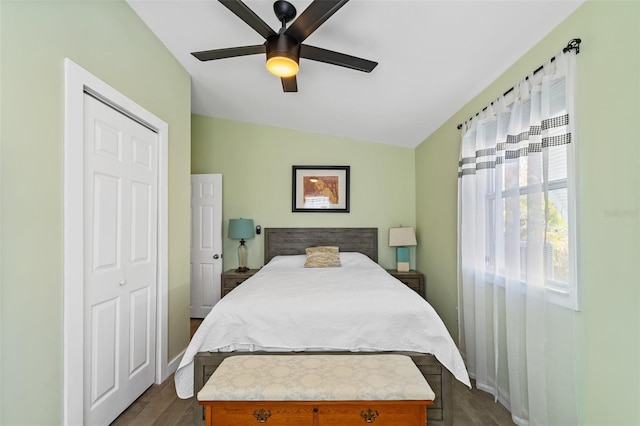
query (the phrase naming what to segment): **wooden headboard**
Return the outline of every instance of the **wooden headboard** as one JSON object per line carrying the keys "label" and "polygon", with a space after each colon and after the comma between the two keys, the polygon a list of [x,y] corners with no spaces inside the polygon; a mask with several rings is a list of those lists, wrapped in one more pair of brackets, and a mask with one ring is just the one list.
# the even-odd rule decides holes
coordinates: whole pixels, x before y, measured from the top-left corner
{"label": "wooden headboard", "polygon": [[275,255],[290,255],[305,254],[305,249],[309,247],[325,245],[338,246],[341,252],[359,252],[365,254],[377,263],[378,259],[378,228],[264,228],[264,263],[269,262]]}

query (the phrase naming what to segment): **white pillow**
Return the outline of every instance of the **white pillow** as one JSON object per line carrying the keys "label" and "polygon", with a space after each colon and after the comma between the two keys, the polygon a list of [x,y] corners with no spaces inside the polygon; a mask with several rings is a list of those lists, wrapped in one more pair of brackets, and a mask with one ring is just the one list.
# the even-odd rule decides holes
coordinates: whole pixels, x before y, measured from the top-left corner
{"label": "white pillow", "polygon": [[265,265],[260,270],[278,271],[282,270],[287,271],[287,270],[303,268],[305,263],[306,257],[305,255],[278,255],[280,256],[275,256]]}
{"label": "white pillow", "polygon": [[361,253],[357,252],[340,252],[340,260],[343,267],[350,267],[373,266],[377,266],[379,265],[367,256]]}

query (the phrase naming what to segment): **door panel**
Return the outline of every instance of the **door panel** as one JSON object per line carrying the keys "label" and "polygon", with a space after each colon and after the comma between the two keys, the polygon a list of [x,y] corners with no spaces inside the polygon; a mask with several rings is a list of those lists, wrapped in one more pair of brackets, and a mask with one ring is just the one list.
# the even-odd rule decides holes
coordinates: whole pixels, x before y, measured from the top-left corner
{"label": "door panel", "polygon": [[117,374],[119,361],[114,352],[117,345],[119,330],[118,324],[119,308],[119,304],[117,299],[112,299],[96,305],[93,307],[92,318],[93,331],[91,344],[92,348],[91,371],[91,406],[93,407],[117,390],[118,386],[118,378]]}
{"label": "door panel", "polygon": [[120,179],[115,176],[110,176],[96,173],[94,176],[94,212],[97,212],[93,216],[93,235],[97,236],[93,241],[93,266],[94,270],[118,268],[119,251],[120,245],[118,240],[120,236],[120,232],[118,231],[120,212]]}
{"label": "door panel", "polygon": [[131,338],[130,345],[130,365],[129,372],[130,378],[150,363],[148,342],[146,337],[150,332],[149,328],[150,324],[149,317],[150,295],[149,286],[135,291],[130,295],[131,302],[130,333]]}
{"label": "door panel", "polygon": [[95,123],[95,137],[94,146],[96,155],[101,155],[116,161],[120,161],[121,145],[122,140],[121,135],[117,128],[113,127],[101,120],[96,118]]}
{"label": "door panel", "polygon": [[[214,276],[215,272],[215,268],[213,264],[209,263],[200,263],[200,276],[203,283],[212,283],[215,281]],[[214,290],[214,286],[205,285],[202,289],[201,299],[205,301],[209,300],[209,301],[213,300],[217,295],[219,299],[219,295]]]}
{"label": "door panel", "polygon": [[150,236],[153,230],[149,228],[150,224],[148,219],[150,215],[151,187],[147,184],[139,182],[132,182],[132,199],[131,203],[132,207],[131,240],[131,252],[132,256],[131,260],[133,263],[150,262]]}

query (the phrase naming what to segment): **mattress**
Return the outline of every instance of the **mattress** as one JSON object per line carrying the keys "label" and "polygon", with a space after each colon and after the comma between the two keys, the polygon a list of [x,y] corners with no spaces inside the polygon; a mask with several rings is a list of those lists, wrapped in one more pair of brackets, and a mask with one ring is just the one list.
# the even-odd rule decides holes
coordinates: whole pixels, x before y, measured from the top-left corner
{"label": "mattress", "polygon": [[348,351],[353,352],[402,351],[430,353],[461,382],[469,386],[469,378],[462,358],[444,324],[433,308],[421,297],[366,256],[359,253],[340,253],[340,267],[304,268],[305,255],[276,256],[259,271],[218,302],[199,327],[186,350],[175,375],[176,392],[180,398],[193,397],[193,359],[198,352],[307,351]]}

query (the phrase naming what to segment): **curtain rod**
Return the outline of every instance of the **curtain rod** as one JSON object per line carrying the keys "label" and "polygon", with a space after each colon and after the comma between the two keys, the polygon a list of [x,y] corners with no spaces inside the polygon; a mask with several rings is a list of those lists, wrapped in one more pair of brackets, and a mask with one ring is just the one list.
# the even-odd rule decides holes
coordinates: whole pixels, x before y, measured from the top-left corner
{"label": "curtain rod", "polygon": [[[576,38],[569,41],[566,47],[563,48],[563,52],[565,53],[571,50],[575,49],[577,55],[580,51],[580,46],[581,40],[580,38]],[[534,75],[543,69],[543,65],[542,65],[535,69],[533,73]],[[505,96],[514,90],[515,86],[509,89],[505,92],[504,92],[502,96]],[[457,124],[457,129],[461,129],[463,124],[464,123]],[[555,61],[555,56],[551,58],[551,62]],[[488,107],[484,107],[481,111],[485,111]],[[472,115],[467,121],[471,120],[473,117]],[[481,113],[479,112],[474,115],[477,116]],[[528,81],[528,76],[524,79]],[[490,105],[494,105],[492,101]]]}

